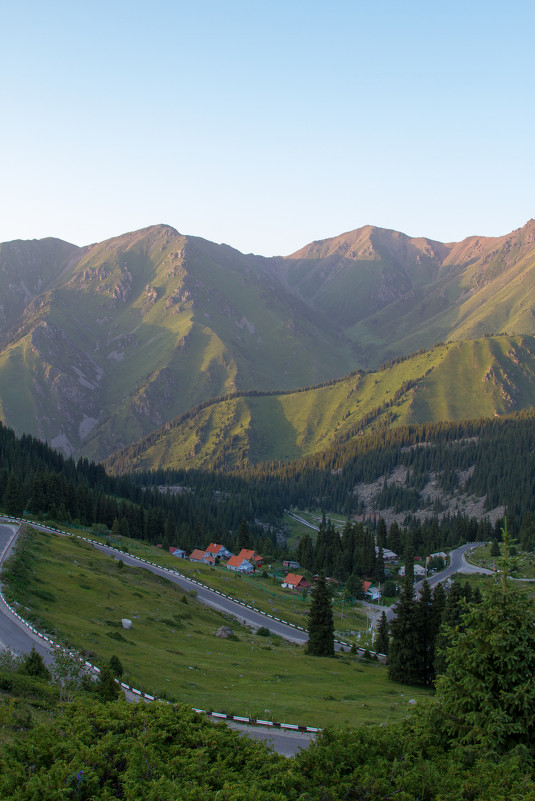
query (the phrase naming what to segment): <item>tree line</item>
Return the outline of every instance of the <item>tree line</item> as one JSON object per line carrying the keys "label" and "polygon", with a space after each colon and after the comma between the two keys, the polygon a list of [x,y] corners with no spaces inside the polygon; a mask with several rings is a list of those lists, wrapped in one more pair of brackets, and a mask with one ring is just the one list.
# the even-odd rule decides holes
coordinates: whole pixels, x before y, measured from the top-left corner
{"label": "tree line", "polygon": [[[383,488],[377,501],[406,511],[404,528],[411,529],[416,549],[420,537],[435,548],[472,539],[482,524],[458,515],[423,525],[411,517],[421,490],[432,471],[445,490],[454,488],[463,472],[465,494],[486,495],[487,506],[505,505],[513,535],[518,534],[526,517],[535,514],[535,497],[531,491],[531,477],[535,468],[535,411],[527,411],[506,418],[404,427],[389,430],[384,427],[346,443],[337,443],[323,452],[291,463],[266,463],[230,472],[193,470],[160,470],[120,476],[108,475],[102,466],[84,459],[66,458],[35,438],[27,435],[16,437],[13,431],[0,424],[0,496],[7,511],[25,510],[57,520],[87,526],[100,523],[110,529],[116,520],[123,534],[158,542],[164,541],[187,548],[202,544],[207,539],[235,538],[240,521],[246,517],[253,541],[272,554],[283,544],[279,525],[284,509],[318,507],[350,516],[364,510],[374,526],[375,509],[364,507],[355,489],[360,482],[371,482],[384,475]],[[399,489],[388,481],[393,469],[401,464],[406,469],[407,485]],[[440,509],[429,506],[429,522],[438,517]],[[319,565],[329,571],[329,564]]]}

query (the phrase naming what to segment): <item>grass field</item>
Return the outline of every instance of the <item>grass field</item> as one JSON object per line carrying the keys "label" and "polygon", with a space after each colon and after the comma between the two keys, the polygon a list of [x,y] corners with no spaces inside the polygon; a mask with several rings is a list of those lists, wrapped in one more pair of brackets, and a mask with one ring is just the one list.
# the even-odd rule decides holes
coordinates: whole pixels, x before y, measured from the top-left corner
{"label": "grass field", "polygon": [[[108,537],[91,533],[91,538],[127,551],[133,555],[172,569],[189,578],[201,582],[210,588],[218,590],[233,598],[255,607],[261,611],[275,616],[286,622],[306,628],[311,597],[280,588],[285,571],[279,569],[277,578],[262,576],[259,570],[255,576],[244,576],[228,570],[224,565],[214,567],[200,563],[191,562],[174,557],[165,550],[134,539],[122,537]],[[359,643],[372,647],[365,636],[368,615],[366,609],[359,604],[351,605],[335,597],[333,607],[337,637],[344,640],[350,636],[349,632],[362,633]]]}
{"label": "grass field", "polygon": [[[514,557],[517,561],[517,568],[512,575],[517,579],[531,579],[535,578],[535,553],[518,551]],[[492,570],[496,568],[498,558],[490,555],[491,544],[487,544],[474,550],[470,556],[469,561],[476,565],[487,568]],[[502,558],[504,554],[503,543],[499,543]]]}
{"label": "grass field", "polygon": [[[302,648],[272,636],[262,637],[198,603],[175,585],[144,570],[118,566],[116,562],[80,540],[46,533],[36,533],[32,536],[31,555],[33,581],[17,600],[25,607],[24,611],[49,630],[59,634],[98,663],[116,654],[123,664],[128,682],[147,692],[205,709],[286,722],[321,726],[346,723],[355,724],[383,722],[406,715],[409,700],[423,698],[427,692],[416,688],[408,688],[389,682],[385,666],[359,661],[349,654],[332,659],[307,657]],[[238,639],[218,639],[214,634],[221,625],[230,625]],[[123,630],[120,620],[125,617],[134,621],[131,630]]]}

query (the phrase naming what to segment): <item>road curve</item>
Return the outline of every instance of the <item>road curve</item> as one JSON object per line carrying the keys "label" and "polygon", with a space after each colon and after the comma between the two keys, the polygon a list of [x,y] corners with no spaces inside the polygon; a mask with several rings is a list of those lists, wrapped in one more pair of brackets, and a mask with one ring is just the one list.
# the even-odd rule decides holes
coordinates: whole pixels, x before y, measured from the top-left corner
{"label": "road curve", "polygon": [[265,626],[269,628],[271,632],[298,644],[304,644],[308,639],[307,633],[250,608],[219,594],[215,591],[208,588],[199,586],[196,582],[178,574],[172,570],[148,563],[134,556],[116,550],[101,544],[96,544],[97,549],[130,566],[144,568],[178,585],[186,591],[196,590],[198,601],[217,610],[233,616],[245,624],[254,628]]}
{"label": "road curve", "polygon": [[[428,577],[427,581],[430,587],[433,587],[449,578],[456,573],[492,573],[492,571],[482,568],[478,568],[466,562],[465,553],[483,544],[482,542],[471,542],[454,549],[450,553],[450,564],[442,570]],[[395,607],[397,602],[384,610],[388,621],[396,617]],[[423,582],[420,582],[415,585],[415,593],[418,597]]]}
{"label": "road curve", "polygon": [[[168,569],[156,565],[99,543],[91,542],[98,550],[133,567],[141,567],[173,582],[186,591],[195,590],[199,601],[233,617],[254,628],[265,625],[274,633],[296,643],[303,644],[309,639],[307,633],[241,604]],[[27,629],[9,610],[0,598],[0,644],[22,652],[29,652],[34,645],[46,660],[50,661],[49,651],[42,639]],[[257,728],[229,721],[232,727],[251,737],[270,743],[279,754],[291,756],[307,746],[314,737],[314,733]],[[465,573],[478,572],[493,573],[483,568],[479,569],[465,562],[465,553],[483,543],[468,543],[450,552],[450,566],[428,578],[428,582],[432,587],[457,572]],[[18,526],[14,525],[0,525],[0,564],[7,557]],[[395,616],[394,605],[384,610],[389,621]],[[38,530],[49,531],[49,527],[32,524]],[[416,585],[416,594],[420,589]]]}
{"label": "road curve", "polygon": [[[170,571],[150,565],[126,554],[117,552],[105,546],[97,545],[100,550],[132,566],[150,569],[156,574],[174,581],[187,591],[193,589],[197,591],[199,600],[219,610],[238,617],[251,626],[268,625],[271,630],[296,642],[306,642],[306,634],[286,625],[281,624],[236,603],[212,593],[214,597],[210,597],[209,591],[186,579],[181,579]],[[0,594],[0,648],[5,647],[21,653],[29,653],[34,646],[48,664],[52,661],[51,653],[52,647],[14,616]],[[289,757],[306,748],[314,738],[314,733],[274,728],[257,727],[241,724],[234,721],[226,721],[227,725],[244,735],[272,746],[277,753]],[[20,526],[13,524],[0,524],[0,568],[3,561],[8,557]],[[130,694],[129,700],[141,700]],[[48,527],[34,526],[48,532]]]}

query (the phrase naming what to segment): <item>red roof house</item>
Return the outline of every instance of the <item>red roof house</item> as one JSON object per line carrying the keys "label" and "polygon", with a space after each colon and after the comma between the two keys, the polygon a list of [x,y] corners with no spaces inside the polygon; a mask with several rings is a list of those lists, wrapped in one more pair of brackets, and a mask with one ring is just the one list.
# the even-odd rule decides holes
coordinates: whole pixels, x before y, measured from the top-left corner
{"label": "red roof house", "polygon": [[253,565],[246,559],[239,556],[233,556],[227,561],[226,568],[237,572],[248,573],[253,573]]}
{"label": "red roof house", "polygon": [[189,556],[190,561],[203,562],[211,565],[215,564],[215,558],[210,554],[200,549],[195,549]]}
{"label": "red roof house", "polygon": [[304,589],[310,587],[311,583],[306,580],[303,576],[295,574],[289,573],[284,580],[282,584],[282,588],[297,589]]}
{"label": "red roof house", "polygon": [[263,559],[261,556],[256,554],[254,550],[243,548],[238,555],[238,557],[243,558],[258,566],[262,565]]}
{"label": "red roof house", "polygon": [[206,550],[206,553],[212,555],[213,557],[217,557],[225,559],[229,559],[232,555],[232,553],[226,549],[222,544],[211,543]]}

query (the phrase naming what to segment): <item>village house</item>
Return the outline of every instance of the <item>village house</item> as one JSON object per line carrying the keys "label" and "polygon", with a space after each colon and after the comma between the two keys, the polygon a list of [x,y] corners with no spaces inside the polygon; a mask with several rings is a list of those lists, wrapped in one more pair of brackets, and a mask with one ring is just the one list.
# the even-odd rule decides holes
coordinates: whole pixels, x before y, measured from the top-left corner
{"label": "village house", "polygon": [[226,565],[227,569],[238,572],[243,573],[253,573],[253,565],[246,558],[239,556],[231,556]]}
{"label": "village house", "polygon": [[302,575],[292,574],[294,573],[288,573],[284,580],[282,584],[282,588],[286,588],[290,589],[297,590],[305,589],[311,587],[311,583],[305,579]]}
{"label": "village house", "polygon": [[283,561],[282,566],[287,569],[299,569],[301,566],[299,562],[295,561],[285,560],[287,561]]}
{"label": "village house", "polygon": [[365,596],[367,600],[375,601],[381,599],[381,591],[376,587],[369,581],[363,581],[363,591]]}
{"label": "village house", "polygon": [[210,554],[200,549],[196,549],[189,555],[189,560],[191,561],[214,565],[215,563],[215,558]]}
{"label": "village house", "polygon": [[206,550],[206,553],[216,558],[228,560],[233,554],[221,544],[211,543]]}
{"label": "village house", "polygon": [[[414,567],[414,577],[425,577],[427,572],[423,565],[415,564]],[[405,566],[402,566],[399,570],[399,576],[404,578],[405,574]]]}
{"label": "village house", "polygon": [[179,558],[183,558],[183,559],[187,558],[187,553],[183,550],[179,548],[171,546],[170,548],[169,546],[169,552],[170,554]]}
{"label": "village house", "polygon": [[262,556],[258,555],[254,550],[248,549],[243,548],[237,556],[241,558],[247,560],[259,568],[262,564],[263,560]]}
{"label": "village house", "polygon": [[[397,554],[389,549],[383,548],[382,550],[383,558],[384,563],[397,563],[399,558]],[[375,551],[377,558],[379,554],[379,547],[375,545]]]}

